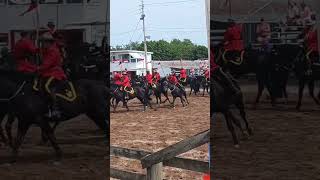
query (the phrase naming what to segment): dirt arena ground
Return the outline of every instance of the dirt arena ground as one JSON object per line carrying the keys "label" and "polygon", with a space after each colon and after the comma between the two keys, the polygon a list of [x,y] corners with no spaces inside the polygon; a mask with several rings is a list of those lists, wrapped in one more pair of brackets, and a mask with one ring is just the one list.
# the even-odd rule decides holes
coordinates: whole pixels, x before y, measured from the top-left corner
{"label": "dirt arena ground", "polygon": [[107,150],[107,146],[101,133],[91,121],[84,116],[82,116],[73,120],[63,123],[57,127],[56,136],[64,154],[63,160],[57,165],[53,163],[54,155],[53,147],[44,145],[39,145],[40,139],[40,131],[38,127],[32,127],[27,134],[25,141],[21,149],[20,157],[17,163],[13,164],[8,164],[10,153],[9,149],[5,147],[0,147],[0,179],[7,180],[101,180],[106,179],[107,175]]}
{"label": "dirt arena ground", "polygon": [[[289,94],[289,104],[273,109],[264,95],[262,98],[262,103],[258,106],[257,110],[253,110],[251,104],[256,96],[256,85],[241,84],[245,96],[247,107],[247,116],[253,130],[254,134],[249,140],[241,140],[239,149],[234,148],[231,135],[227,129],[225,121],[221,115],[216,115],[216,122],[214,123],[213,154],[214,176],[216,180],[220,179],[227,180],[251,180],[263,179],[267,180],[272,179],[283,180],[320,179],[320,137],[319,133],[320,125],[320,108],[310,99],[308,95],[304,95],[302,109],[299,113],[295,109],[297,98],[297,87],[293,86],[289,86],[288,90]],[[240,132],[237,137],[241,137]]]}
{"label": "dirt arena ground", "polygon": [[[176,101],[176,108],[174,109],[170,108],[168,103],[163,105],[156,111],[148,109],[147,112],[141,112],[142,106],[136,101],[129,103],[130,112],[126,112],[124,108],[119,108],[117,113],[111,113],[111,144],[115,146],[155,152],[205,130],[209,129],[209,105],[210,100],[209,96],[201,97],[196,97],[192,96],[189,98],[190,104],[188,107],[183,108],[180,101]],[[146,173],[144,172],[139,161],[132,160],[116,157],[111,157],[111,167],[132,172]],[[169,168],[165,168],[165,179],[172,179],[194,180],[201,179],[203,174],[193,172],[179,169]],[[183,154],[182,157],[208,161],[208,145],[203,145],[203,146]]]}

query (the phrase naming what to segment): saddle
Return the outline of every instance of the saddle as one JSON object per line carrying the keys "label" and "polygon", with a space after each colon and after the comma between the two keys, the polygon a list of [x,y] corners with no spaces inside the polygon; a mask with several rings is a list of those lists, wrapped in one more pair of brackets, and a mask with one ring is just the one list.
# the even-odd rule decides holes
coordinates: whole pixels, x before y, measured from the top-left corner
{"label": "saddle", "polygon": [[228,62],[230,62],[236,65],[241,65],[243,63],[243,59],[245,51],[243,50],[239,52],[240,51],[235,52],[235,51],[228,50],[224,50],[223,54],[222,55],[223,61]]}
{"label": "saddle", "polygon": [[[56,91],[56,97],[58,97],[69,102],[73,102],[77,97],[77,95],[76,91],[72,82],[68,81],[67,82],[57,88]],[[42,82],[37,78],[35,78],[33,84],[33,90],[38,92],[43,88],[46,92],[50,94],[51,92],[52,87],[54,86],[52,82],[55,79],[51,78],[49,78],[43,85]],[[44,84],[44,88],[43,86]]]}

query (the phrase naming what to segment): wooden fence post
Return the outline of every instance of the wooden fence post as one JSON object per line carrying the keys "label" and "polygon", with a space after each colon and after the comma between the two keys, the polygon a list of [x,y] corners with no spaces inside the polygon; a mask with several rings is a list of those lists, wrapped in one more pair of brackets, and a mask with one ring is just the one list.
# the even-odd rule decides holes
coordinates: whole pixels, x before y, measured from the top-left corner
{"label": "wooden fence post", "polygon": [[147,168],[147,180],[163,180],[163,164],[161,161],[160,163],[152,165],[152,166]]}

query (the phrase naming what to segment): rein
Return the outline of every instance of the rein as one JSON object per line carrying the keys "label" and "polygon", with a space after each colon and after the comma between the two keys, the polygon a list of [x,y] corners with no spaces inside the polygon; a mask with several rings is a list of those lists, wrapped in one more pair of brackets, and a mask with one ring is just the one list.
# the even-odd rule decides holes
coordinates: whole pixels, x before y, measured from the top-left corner
{"label": "rein", "polygon": [[24,81],[18,89],[14,94],[14,95],[7,99],[0,99],[0,102],[8,102],[15,98],[22,90],[26,83],[26,81]]}

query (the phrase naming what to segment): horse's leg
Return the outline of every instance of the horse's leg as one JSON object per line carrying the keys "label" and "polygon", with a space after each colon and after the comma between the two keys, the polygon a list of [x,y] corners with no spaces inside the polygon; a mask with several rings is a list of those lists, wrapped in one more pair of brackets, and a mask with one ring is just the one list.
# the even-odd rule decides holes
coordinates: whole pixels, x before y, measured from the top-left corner
{"label": "horse's leg", "polygon": [[16,162],[18,156],[19,150],[20,146],[21,148],[21,144],[22,144],[26,134],[31,124],[30,123],[19,120],[18,124],[17,137],[17,138],[12,148],[12,158],[11,162]]}
{"label": "horse's leg", "polygon": [[189,96],[191,96],[193,88],[192,90],[192,87],[189,93]]}
{"label": "horse's leg", "polygon": [[298,102],[296,106],[296,109],[299,110],[300,110],[302,101],[303,94],[305,83],[303,79],[300,79],[299,82],[299,97]]}
{"label": "horse's leg", "polygon": [[116,110],[120,101],[121,100],[116,99],[116,102],[113,108],[114,108],[114,112],[116,112]]}
{"label": "horse's leg", "polygon": [[228,110],[227,111],[223,113],[225,117],[228,128],[232,135],[234,143],[234,146],[237,148],[239,148],[239,142],[236,135],[234,128],[232,124],[232,120],[229,118],[232,118],[231,112],[232,111]]}
{"label": "horse's leg", "polygon": [[183,106],[184,108],[185,106],[185,102],[184,104],[185,101],[182,95],[179,96],[179,97]]}
{"label": "horse's leg", "polygon": [[239,119],[237,118],[231,113],[230,115],[231,117],[232,122],[239,128],[243,136],[243,137],[247,137],[248,135],[243,129],[241,123]]}
{"label": "horse's leg", "polygon": [[4,133],[2,126],[2,123],[6,114],[4,113],[0,115],[0,137],[4,144],[8,144],[8,141],[5,136]]}
{"label": "horse's leg", "polygon": [[286,87],[286,84],[283,88],[283,92],[285,99],[285,104],[288,104],[289,100],[288,102],[288,95]]}
{"label": "horse's leg", "polygon": [[187,103],[188,105],[189,103],[189,102],[187,98],[186,92],[184,92],[184,96]]}
{"label": "horse's leg", "polygon": [[153,109],[152,105],[148,97],[146,97],[145,100],[145,107],[148,107],[148,104],[152,110]]}
{"label": "horse's leg", "polygon": [[203,86],[203,92],[202,96],[204,96],[205,92],[205,86]]}
{"label": "horse's leg", "polygon": [[[41,133],[42,139],[42,140],[41,144],[45,145],[48,143],[48,139],[49,140],[47,135],[45,135],[47,134],[42,131]],[[60,123],[61,122],[55,122],[52,128],[53,132],[55,132],[56,128]]]}
{"label": "horse's leg", "polygon": [[173,96],[173,98],[172,107],[175,108],[175,101],[177,97],[175,96]]}
{"label": "horse's leg", "polygon": [[261,97],[262,93],[264,89],[264,83],[260,80],[258,80],[258,91],[255,101],[253,105],[253,108],[256,109],[257,105],[258,104]]}
{"label": "horse's leg", "polygon": [[290,75],[287,75],[285,80],[283,84],[283,93],[285,98],[285,102],[287,105],[289,101],[288,100],[287,86],[288,80],[288,76]]}
{"label": "horse's leg", "polygon": [[56,160],[58,161],[60,160],[62,156],[62,152],[59,146],[58,146],[56,138],[55,138],[53,129],[52,129],[47,121],[41,121],[40,126],[40,127],[44,133],[45,133],[54,149],[56,153]]}
{"label": "horse's leg", "polygon": [[315,84],[314,86],[314,81],[310,81],[308,84],[309,92],[310,95],[316,103],[318,105],[320,105],[319,101],[315,98],[314,93],[314,88]]}
{"label": "horse's leg", "polygon": [[8,118],[5,126],[6,132],[8,138],[8,142],[11,148],[12,146],[13,148],[13,144],[12,131],[12,125],[15,119],[15,116],[11,114],[8,114]]}
{"label": "horse's leg", "polygon": [[169,97],[168,96],[168,92],[165,92],[164,95],[166,98],[166,100],[162,103],[166,103],[164,102],[169,101],[170,104],[172,104],[170,101]]}
{"label": "horse's leg", "polygon": [[252,129],[249,126],[249,125],[246,115],[245,108],[242,96],[240,99],[239,97],[239,102],[238,100],[235,104],[238,109],[239,109],[241,118],[244,120],[246,127],[246,129],[249,135],[250,135],[254,134],[252,133]]}
{"label": "horse's leg", "polygon": [[129,111],[128,103],[127,102],[123,102],[125,107],[126,107],[126,110]]}

